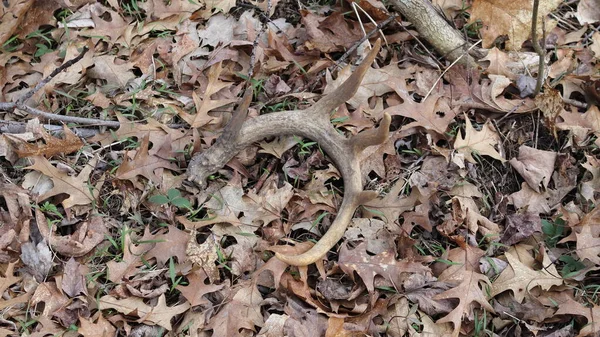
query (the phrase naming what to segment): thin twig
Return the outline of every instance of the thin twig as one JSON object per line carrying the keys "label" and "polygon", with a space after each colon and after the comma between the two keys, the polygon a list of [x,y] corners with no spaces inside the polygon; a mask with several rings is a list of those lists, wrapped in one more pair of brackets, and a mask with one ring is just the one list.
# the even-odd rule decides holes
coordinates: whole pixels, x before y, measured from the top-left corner
{"label": "thin twig", "polygon": [[[27,123],[14,121],[8,121],[0,120],[0,134],[17,134],[26,132],[27,128]],[[82,138],[89,138],[94,136],[100,133],[99,129],[87,128],[70,128],[76,135]],[[63,127],[59,125],[47,124],[42,124],[41,126],[48,131],[53,134],[62,134],[63,130]]]}
{"label": "thin twig", "polygon": [[539,57],[538,68],[538,74],[536,86],[533,96],[537,96],[540,92],[542,87],[544,74],[544,69],[545,51],[539,44],[537,37],[537,20],[539,4],[539,0],[534,0],[533,4],[532,19],[532,39],[533,47]]}
{"label": "thin twig", "polygon": [[46,120],[50,120],[59,121],[65,123],[74,123],[86,125],[93,125],[113,127],[119,127],[120,123],[117,121],[109,121],[91,118],[75,117],[71,116],[59,115],[42,111],[38,109],[30,107],[24,104],[12,103],[0,103],[0,111],[11,111],[16,108],[23,111],[27,112],[29,114],[40,117]]}
{"label": "thin twig", "polygon": [[53,79],[57,75],[64,70],[81,60],[88,50],[87,46],[85,46],[82,51],[79,55],[72,59],[67,61],[58,67],[49,75],[38,83],[35,87],[26,93],[21,97],[17,100],[16,105],[17,107],[24,104],[28,100],[38,91]]}

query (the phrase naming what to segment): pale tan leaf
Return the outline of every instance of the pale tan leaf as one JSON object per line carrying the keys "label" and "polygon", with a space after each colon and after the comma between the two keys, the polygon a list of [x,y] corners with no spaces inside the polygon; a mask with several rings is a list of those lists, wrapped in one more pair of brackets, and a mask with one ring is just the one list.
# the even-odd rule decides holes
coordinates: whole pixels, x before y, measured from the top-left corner
{"label": "pale tan leaf", "polygon": [[157,324],[169,331],[173,329],[170,322],[173,317],[186,311],[190,308],[190,303],[185,303],[167,307],[165,295],[163,294],[158,298],[158,302],[156,306],[152,306],[145,304],[141,298],[132,298],[118,299],[109,295],[105,295],[98,300],[98,307],[100,310],[113,309],[126,315],[133,315],[140,318],[140,323]]}
{"label": "pale tan leaf", "polygon": [[486,155],[503,162],[506,160],[500,155],[495,147],[500,145],[501,143],[499,135],[493,130],[491,125],[488,121],[483,125],[480,131],[474,129],[469,118],[465,114],[465,136],[463,139],[462,135],[458,134],[454,143],[454,149],[458,152],[464,155],[467,160],[473,163],[477,163],[471,154],[474,152],[480,155]]}
{"label": "pale tan leaf", "polygon": [[538,286],[544,290],[548,290],[553,286],[558,286],[564,284],[555,266],[549,259],[547,252],[544,252],[543,261],[543,268],[539,270],[535,270],[523,263],[515,249],[511,248],[505,255],[509,265],[492,284],[491,293],[491,297],[508,290],[512,290],[517,301],[521,303],[527,294],[534,288]]}
{"label": "pale tan leaf", "polygon": [[[506,47],[511,50],[519,50],[524,41],[527,40],[531,32],[533,2],[528,0],[518,0],[509,2],[502,0],[477,0],[472,3],[470,23],[481,20],[484,28],[480,31],[483,37],[483,46],[488,49],[497,37],[503,35],[509,35],[509,40]],[[561,0],[540,1],[537,20],[538,20],[539,37],[542,31],[542,19],[557,7],[561,2]],[[546,31],[552,29],[547,26]]]}

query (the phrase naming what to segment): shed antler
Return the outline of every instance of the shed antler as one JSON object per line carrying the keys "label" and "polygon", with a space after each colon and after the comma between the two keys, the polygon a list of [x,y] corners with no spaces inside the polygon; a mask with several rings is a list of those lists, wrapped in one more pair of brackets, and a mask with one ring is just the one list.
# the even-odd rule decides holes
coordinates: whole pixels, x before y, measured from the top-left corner
{"label": "shed antler", "polygon": [[384,142],[388,137],[391,118],[387,113],[378,127],[347,138],[337,132],[331,123],[329,117],[330,112],[351,98],[357,91],[366,72],[375,59],[381,44],[378,39],[373,49],[348,79],[333,92],[325,96],[310,108],[303,110],[284,111],[266,114],[245,121],[246,113],[251,102],[252,90],[247,88],[242,102],[237,109],[232,120],[213,146],[193,157],[188,168],[188,179],[202,186],[208,176],[223,166],[245,147],[264,138],[283,135],[298,135],[317,141],[321,147],[333,160],[340,171],[344,181],[344,195],[342,204],[334,221],[325,235],[308,252],[295,256],[289,256],[276,253],[277,258],[291,265],[304,266],[315,262],[326,254],[342,237],[357,207],[376,197],[376,192],[363,190],[358,154],[366,147]]}

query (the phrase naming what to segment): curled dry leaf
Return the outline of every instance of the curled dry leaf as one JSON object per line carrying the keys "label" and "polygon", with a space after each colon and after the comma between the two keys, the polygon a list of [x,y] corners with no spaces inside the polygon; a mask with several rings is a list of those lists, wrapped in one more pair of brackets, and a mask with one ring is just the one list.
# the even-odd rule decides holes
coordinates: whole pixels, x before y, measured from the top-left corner
{"label": "curled dry leaf", "polygon": [[519,149],[519,154],[517,158],[512,158],[509,162],[515,169],[525,180],[530,187],[538,193],[546,189],[552,176],[557,156],[557,152],[545,151],[536,149],[523,145]]}
{"label": "curled dry leaf", "polygon": [[49,227],[45,216],[40,210],[36,208],[35,215],[37,226],[42,236],[51,246],[53,250],[66,256],[76,257],[84,255],[88,253],[104,240],[108,232],[108,230],[104,221],[103,217],[97,215],[88,217],[89,219],[78,224],[76,229],[73,234],[62,236],[58,234],[56,226]]}

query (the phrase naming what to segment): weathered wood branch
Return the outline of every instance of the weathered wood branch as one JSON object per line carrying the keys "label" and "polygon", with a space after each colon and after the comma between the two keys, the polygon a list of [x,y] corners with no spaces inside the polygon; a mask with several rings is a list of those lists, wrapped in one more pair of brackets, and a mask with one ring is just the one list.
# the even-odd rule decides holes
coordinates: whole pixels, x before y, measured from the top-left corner
{"label": "weathered wood branch", "polygon": [[267,137],[286,135],[297,135],[317,141],[321,147],[333,160],[340,172],[344,181],[344,197],[336,218],[325,235],[307,252],[297,256],[288,256],[276,253],[276,257],[290,265],[303,266],[313,263],[324,256],[342,237],[358,206],[376,197],[376,192],[363,190],[362,179],[358,154],[368,146],[381,143],[388,138],[391,118],[386,113],[378,128],[347,138],[337,132],[329,120],[330,112],[351,98],[357,91],[365,74],[375,59],[381,44],[378,39],[373,49],[361,64],[345,82],[333,92],[324,97],[308,109],[287,111],[266,114],[251,119],[245,120],[247,110],[250,104],[252,93],[250,89],[246,91],[243,101],[237,109],[232,120],[213,146],[193,157],[188,168],[188,179],[204,187],[207,177],[223,166],[244,148]]}
{"label": "weathered wood branch", "polygon": [[476,66],[475,60],[485,56],[485,52],[476,48],[470,49],[470,45],[463,37],[460,32],[453,28],[435,9],[429,0],[390,0],[394,9],[405,17],[413,24],[420,35],[426,40],[443,56],[451,61],[460,60],[459,62],[473,66]]}

